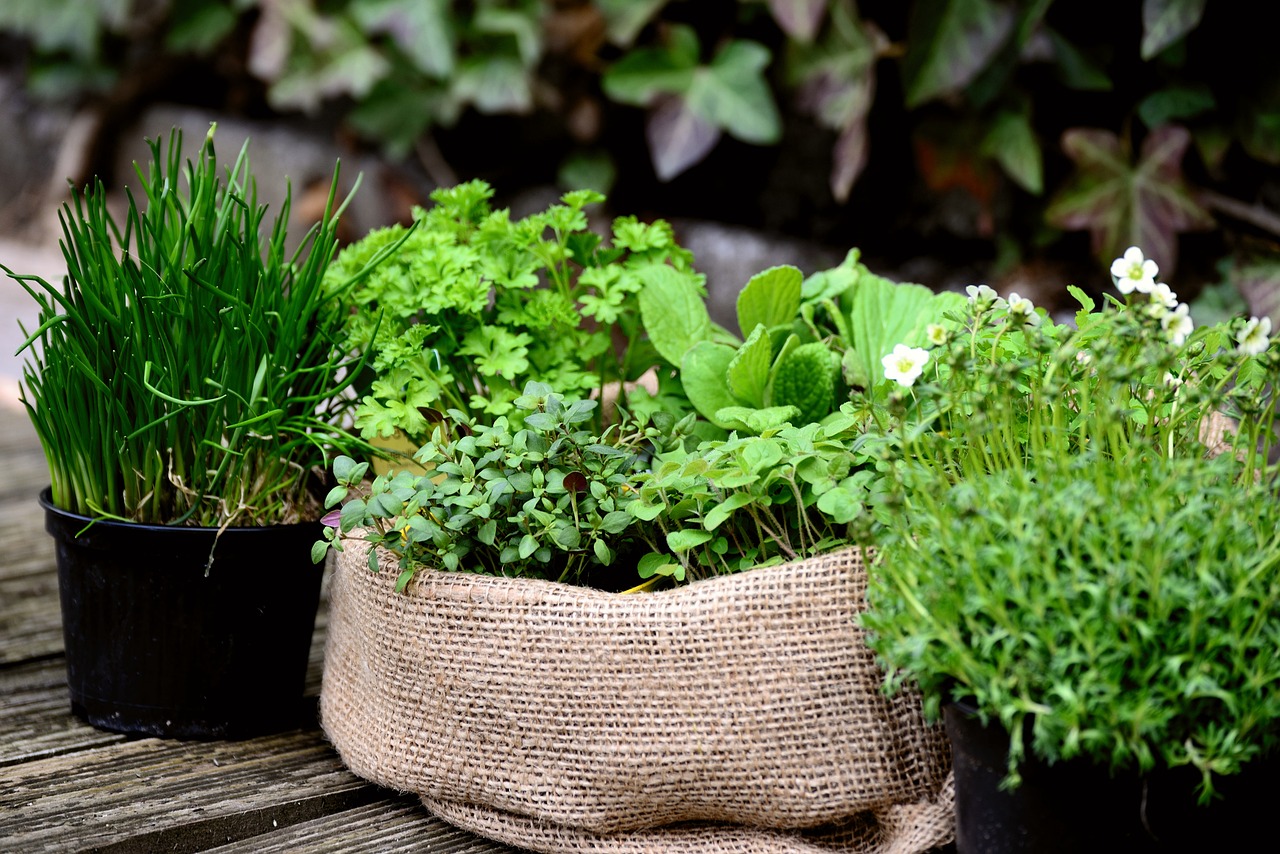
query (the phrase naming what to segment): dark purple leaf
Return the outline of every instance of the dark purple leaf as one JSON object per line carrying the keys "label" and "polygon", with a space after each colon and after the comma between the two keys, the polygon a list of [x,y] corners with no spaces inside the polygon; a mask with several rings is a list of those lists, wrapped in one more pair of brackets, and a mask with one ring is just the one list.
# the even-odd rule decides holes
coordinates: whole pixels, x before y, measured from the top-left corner
{"label": "dark purple leaf", "polygon": [[584,491],[588,488],[588,483],[587,478],[580,472],[572,471],[565,475],[563,482],[565,489],[570,492],[576,493],[580,493]]}

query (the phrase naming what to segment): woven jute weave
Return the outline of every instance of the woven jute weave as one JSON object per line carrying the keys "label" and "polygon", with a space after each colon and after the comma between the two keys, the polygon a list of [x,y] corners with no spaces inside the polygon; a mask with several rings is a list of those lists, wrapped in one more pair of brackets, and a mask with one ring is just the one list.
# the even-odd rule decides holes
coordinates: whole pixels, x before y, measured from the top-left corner
{"label": "woven jute weave", "polygon": [[533,580],[422,570],[402,595],[394,593],[395,559],[381,554],[382,572],[368,571],[366,545],[352,542],[338,558],[333,579],[321,706],[323,727],[348,767],[363,778],[420,795],[432,813],[481,835],[542,852],[918,852],[951,841],[954,817],[946,735],[923,722],[917,696],[882,694],[882,677],[854,619],[864,602],[865,567],[857,549],[701,582],[657,594],[621,595]]}

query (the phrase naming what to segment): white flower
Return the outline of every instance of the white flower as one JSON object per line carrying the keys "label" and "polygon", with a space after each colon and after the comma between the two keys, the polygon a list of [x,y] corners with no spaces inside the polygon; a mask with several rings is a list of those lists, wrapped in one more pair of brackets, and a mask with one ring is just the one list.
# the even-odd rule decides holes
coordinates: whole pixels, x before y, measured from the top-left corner
{"label": "white flower", "polygon": [[1237,335],[1238,347],[1238,352],[1245,355],[1255,356],[1265,352],[1269,345],[1269,336],[1272,329],[1272,323],[1269,315],[1261,318],[1251,317]]}
{"label": "white flower", "polygon": [[883,357],[882,361],[886,377],[904,387],[910,387],[921,374],[929,358],[928,352],[921,348],[913,348],[903,344],[898,344],[890,354]]}
{"label": "white flower", "polygon": [[947,344],[948,336],[946,328],[942,324],[931,323],[926,326],[925,334],[927,342],[932,346],[941,346]]}
{"label": "white flower", "polygon": [[1166,313],[1160,320],[1163,331],[1168,335],[1170,341],[1176,346],[1182,346],[1193,329],[1193,323],[1188,313],[1188,305],[1180,304],[1177,308]]}
{"label": "white flower", "polygon": [[1091,362],[1092,356],[1086,351],[1077,351],[1075,355],[1076,362],[1082,365],[1087,365]]}
{"label": "white flower", "polygon": [[1011,318],[1020,319],[1025,325],[1036,326],[1041,322],[1041,317],[1036,313],[1034,304],[1027,298],[1021,296],[1015,292],[1011,292],[1008,299],[1008,313]]}
{"label": "white flower", "polygon": [[1122,257],[1114,260],[1109,271],[1115,279],[1116,288],[1123,294],[1128,294],[1136,290],[1140,292],[1149,292],[1154,286],[1158,268],[1154,261],[1145,258],[1139,247],[1132,246],[1127,249]]}
{"label": "white flower", "polygon": [[997,292],[988,286],[984,284],[982,285],[970,285],[966,287],[966,292],[970,301],[981,307],[988,305],[993,305],[997,308],[1003,308],[1006,304],[1004,300],[998,296]]}
{"label": "white flower", "polygon": [[1176,388],[1182,385],[1184,381],[1181,377],[1177,376],[1170,372],[1166,372],[1163,377],[1164,385],[1171,388]]}
{"label": "white flower", "polygon": [[1154,305],[1159,305],[1166,309],[1173,310],[1179,305],[1177,295],[1164,283],[1155,283],[1148,292]]}

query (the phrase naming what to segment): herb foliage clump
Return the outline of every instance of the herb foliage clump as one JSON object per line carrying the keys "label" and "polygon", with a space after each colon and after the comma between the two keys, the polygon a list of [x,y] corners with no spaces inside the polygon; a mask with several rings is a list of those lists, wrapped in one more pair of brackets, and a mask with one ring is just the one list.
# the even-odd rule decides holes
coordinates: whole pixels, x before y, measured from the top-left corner
{"label": "herb foliage clump", "polygon": [[286,251],[289,198],[268,229],[265,206],[259,206],[245,146],[225,176],[219,173],[211,128],[194,161],[183,162],[180,132],[172,133],[166,151],[159,140],[150,142],[152,157],[148,172],[137,166],[142,196],[129,192],[123,228],[113,217],[102,182],[77,192],[60,214],[67,275],[61,287],[5,269],[40,306],[39,324],[22,346],[31,356],[24,370],[23,400],[46,453],[55,506],[74,513],[143,523],[252,526],[297,521],[309,513],[311,471],[336,450],[354,453],[367,446],[336,426],[351,401],[342,393],[361,363],[342,356],[339,343],[351,282],[337,277],[322,287],[337,241],[336,169],[323,215],[294,252]]}

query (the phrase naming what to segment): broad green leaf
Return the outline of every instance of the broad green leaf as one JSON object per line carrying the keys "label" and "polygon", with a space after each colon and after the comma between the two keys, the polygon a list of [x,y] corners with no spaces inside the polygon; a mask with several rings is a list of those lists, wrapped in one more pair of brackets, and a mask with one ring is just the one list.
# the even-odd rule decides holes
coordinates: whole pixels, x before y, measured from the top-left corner
{"label": "broad green leaf", "polygon": [[321,540],[312,544],[311,551],[311,559],[313,564],[318,564],[324,561],[329,551],[329,543],[325,541]]}
{"label": "broad green leaf", "polygon": [[828,0],[769,0],[770,10],[775,20],[787,35],[800,42],[810,42],[815,38],[827,9]]}
{"label": "broad green leaf", "polygon": [[859,266],[860,250],[854,248],[849,250],[845,258],[838,266],[811,274],[802,284],[802,298],[805,303],[814,303],[837,297],[855,284],[859,276]]}
{"label": "broad green leaf", "polygon": [[793,266],[785,265],[770,268],[754,275],[738,294],[736,305],[739,328],[744,336],[759,324],[768,328],[790,324],[795,320],[800,303],[803,276],[800,270]]}
{"label": "broad green leaf", "polygon": [[919,0],[913,7],[907,35],[907,49],[902,71],[908,108],[913,108],[932,99],[962,90],[986,67],[1014,30],[1016,14],[1012,7],[992,0]]}
{"label": "broad green leaf", "polygon": [[838,524],[845,524],[851,521],[861,513],[862,506],[857,496],[842,488],[834,488],[821,495],[817,502],[817,508]]}
{"label": "broad green leaf", "polygon": [[1142,9],[1143,31],[1141,55],[1144,60],[1149,60],[1186,35],[1200,23],[1206,4],[1206,0],[1144,0]]}
{"label": "broad green leaf", "polygon": [[768,83],[762,72],[772,59],[769,49],[752,41],[738,40],[729,43],[717,54],[710,65],[697,69],[685,97],[689,109],[712,125],[722,128],[732,136],[745,142],[763,145],[774,145],[781,137],[781,121]]}
{"label": "broad green leaf", "polygon": [[1076,172],[1046,209],[1046,217],[1052,225],[1069,230],[1090,230],[1095,255],[1106,264],[1131,245],[1141,246],[1146,256],[1155,260],[1166,278],[1176,269],[1177,233],[1212,226],[1212,219],[1193,197],[1182,178],[1181,161],[1191,138],[1185,128],[1169,125],[1151,132],[1145,139],[1138,162],[1134,165],[1119,138],[1109,131],[1098,129],[1071,129],[1063,135],[1063,148],[1076,165]]}
{"label": "broad green leaf", "polygon": [[1213,110],[1216,104],[1213,94],[1207,85],[1202,83],[1189,86],[1173,86],[1151,93],[1137,105],[1137,113],[1147,127],[1152,129],[1174,122],[1193,118]]}
{"label": "broad green leaf", "polygon": [[822,341],[798,346],[778,358],[777,368],[772,379],[771,404],[778,406],[794,406],[798,411],[799,423],[809,423],[818,421],[830,413],[834,403],[836,356]]}
{"label": "broad green leaf", "polygon": [[982,143],[982,152],[996,160],[1007,174],[1019,185],[1032,194],[1039,195],[1043,189],[1043,171],[1040,145],[1033,132],[1028,112],[1006,110],[997,115]]}
{"label": "broad green leaf", "polygon": [[[711,324],[708,312],[691,273],[679,271],[667,265],[653,265],[639,270],[637,276],[644,286],[638,295],[642,320],[651,342],[660,355],[673,365],[681,365],[684,356],[694,345],[708,340],[711,334]],[[723,385],[723,372],[719,380]]]}
{"label": "broad green leaf", "polygon": [[851,386],[869,388],[883,378],[882,359],[899,343],[915,346],[922,343],[924,330],[928,323],[939,322],[945,309],[929,289],[917,284],[898,284],[864,270],[857,283],[849,292],[849,326],[852,340],[847,343],[843,366],[846,380]]}
{"label": "broad green leaf", "polygon": [[646,137],[655,174],[660,181],[668,181],[699,162],[714,148],[721,136],[721,130],[690,107],[686,97],[670,94],[659,98],[646,119]]}
{"label": "broad green leaf", "polygon": [[726,376],[730,392],[740,401],[763,408],[766,387],[769,381],[773,356],[770,336],[764,324],[757,323],[753,331],[729,363]]}
{"label": "broad green leaf", "polygon": [[729,366],[736,352],[734,348],[721,344],[703,341],[690,348],[680,363],[682,384],[689,400],[702,415],[716,425],[728,429],[732,428],[720,422],[716,416],[718,411],[727,407],[739,406],[739,402],[733,396],[728,389],[726,378]]}
{"label": "broad green leaf", "polygon": [[677,554],[687,551],[711,540],[715,536],[711,531],[700,529],[684,529],[667,533],[666,542],[670,549]]}
{"label": "broad green leaf", "polygon": [[742,449],[742,460],[750,470],[763,473],[774,468],[782,459],[784,455],[782,447],[776,440],[756,437],[752,440],[748,440]]}
{"label": "broad green leaf", "polygon": [[658,96],[664,94],[684,94],[690,89],[698,61],[699,47],[696,35],[690,27],[677,25],[668,29],[668,44],[660,48],[648,48],[631,51],[606,71],[601,80],[602,87],[609,98],[620,103],[647,107]]}
{"label": "broad green leaf", "polygon": [[614,554],[603,540],[599,539],[594,539],[592,545],[593,551],[597,559],[602,565],[609,566],[613,562]]}

